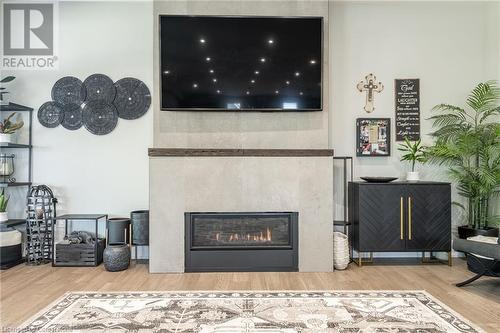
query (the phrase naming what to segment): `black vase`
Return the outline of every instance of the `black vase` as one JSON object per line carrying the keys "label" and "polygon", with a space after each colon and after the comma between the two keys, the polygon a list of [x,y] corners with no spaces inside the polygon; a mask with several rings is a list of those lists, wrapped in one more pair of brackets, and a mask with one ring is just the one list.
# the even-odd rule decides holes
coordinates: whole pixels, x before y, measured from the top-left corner
{"label": "black vase", "polygon": [[130,219],[126,218],[110,218],[107,222],[108,237],[107,242],[109,244],[129,244],[129,239]]}
{"label": "black vase", "polygon": [[132,245],[149,245],[149,210],[139,210],[131,212],[132,237]]}

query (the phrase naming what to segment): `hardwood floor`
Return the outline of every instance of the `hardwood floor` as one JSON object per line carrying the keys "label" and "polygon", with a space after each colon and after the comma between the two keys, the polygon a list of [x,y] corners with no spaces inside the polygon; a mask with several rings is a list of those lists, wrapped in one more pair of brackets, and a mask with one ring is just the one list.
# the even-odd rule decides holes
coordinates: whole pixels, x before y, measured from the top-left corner
{"label": "hardwood floor", "polygon": [[472,276],[466,269],[464,261],[456,258],[453,267],[441,265],[389,266],[367,266],[360,268],[351,263],[349,270],[330,273],[198,273],[176,274],[149,274],[146,265],[134,264],[126,271],[115,273],[105,272],[103,265],[96,268],[54,268],[49,265],[34,267],[21,265],[0,273],[0,308],[1,331],[6,331],[20,324],[68,291],[136,291],[171,290],[350,290],[366,289],[371,290],[426,290],[453,309],[489,332],[500,332],[500,280],[491,278],[481,279],[469,286],[457,289],[453,284]]}

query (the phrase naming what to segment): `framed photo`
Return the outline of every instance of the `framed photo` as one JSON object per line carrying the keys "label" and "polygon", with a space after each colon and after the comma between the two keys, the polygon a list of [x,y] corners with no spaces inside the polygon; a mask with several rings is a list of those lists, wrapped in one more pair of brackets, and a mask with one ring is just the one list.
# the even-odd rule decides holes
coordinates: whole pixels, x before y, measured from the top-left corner
{"label": "framed photo", "polygon": [[356,133],[357,137],[356,142],[357,145],[356,150],[356,156],[390,156],[390,118],[358,118],[356,121]]}

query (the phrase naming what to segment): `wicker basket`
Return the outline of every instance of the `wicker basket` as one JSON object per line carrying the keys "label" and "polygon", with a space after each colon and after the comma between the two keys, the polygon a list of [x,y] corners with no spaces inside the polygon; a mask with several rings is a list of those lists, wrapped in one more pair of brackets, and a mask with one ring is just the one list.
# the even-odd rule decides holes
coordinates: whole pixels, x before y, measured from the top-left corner
{"label": "wicker basket", "polygon": [[348,241],[348,237],[344,234],[340,232],[334,232],[334,251],[333,255],[334,259],[334,268],[340,270],[346,269],[350,261],[350,257]]}

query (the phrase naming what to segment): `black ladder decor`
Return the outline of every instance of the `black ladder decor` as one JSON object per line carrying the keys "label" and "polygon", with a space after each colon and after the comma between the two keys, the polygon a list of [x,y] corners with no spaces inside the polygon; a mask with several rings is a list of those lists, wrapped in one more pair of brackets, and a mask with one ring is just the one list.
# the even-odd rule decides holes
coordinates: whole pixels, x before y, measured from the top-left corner
{"label": "black ladder decor", "polygon": [[52,191],[48,186],[42,185],[31,187],[28,193],[27,200],[26,237],[27,235],[26,250],[26,261],[27,265],[37,265],[49,263],[53,257],[53,234],[54,218],[56,215],[56,208],[57,200],[54,196]]}

